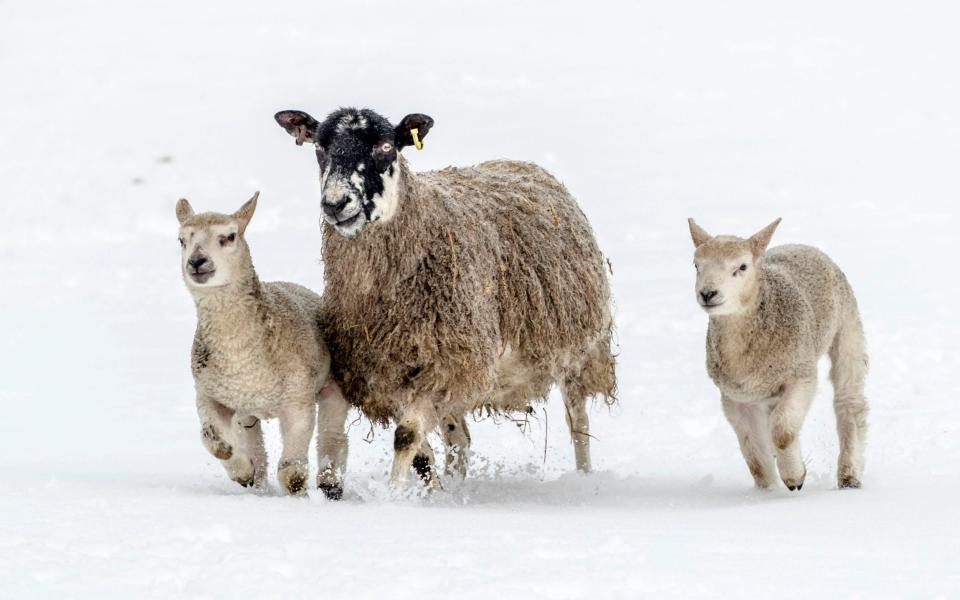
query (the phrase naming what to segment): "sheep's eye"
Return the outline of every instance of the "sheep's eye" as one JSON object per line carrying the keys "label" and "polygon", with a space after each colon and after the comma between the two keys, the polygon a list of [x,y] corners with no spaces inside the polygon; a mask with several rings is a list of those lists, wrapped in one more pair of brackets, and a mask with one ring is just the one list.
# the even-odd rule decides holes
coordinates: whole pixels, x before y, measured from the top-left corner
{"label": "sheep's eye", "polygon": [[222,247],[229,243],[233,243],[235,241],[236,235],[235,233],[231,233],[226,236],[220,236],[219,240]]}
{"label": "sheep's eye", "polygon": [[186,247],[185,246],[185,243],[183,238],[179,236],[178,240],[182,248]]}
{"label": "sheep's eye", "polygon": [[385,153],[386,153],[390,152],[392,148],[392,144],[388,142],[384,142],[379,148],[380,152]]}
{"label": "sheep's eye", "polygon": [[747,270],[747,265],[745,264],[741,264],[739,268],[739,271],[743,272]]}

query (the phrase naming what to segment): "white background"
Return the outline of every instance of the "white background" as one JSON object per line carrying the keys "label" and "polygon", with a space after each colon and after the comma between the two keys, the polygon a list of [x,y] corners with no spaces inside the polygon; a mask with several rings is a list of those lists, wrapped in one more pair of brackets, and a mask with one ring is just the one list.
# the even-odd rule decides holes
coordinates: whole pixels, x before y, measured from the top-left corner
{"label": "white background", "polygon": [[[174,1],[160,3],[0,2],[0,592],[5,597],[279,597],[362,598],[913,597],[958,596],[960,460],[957,242],[960,142],[960,52],[954,3],[574,2],[258,3]],[[577,196],[614,268],[620,404],[592,410],[594,475],[577,476],[558,398],[552,398],[524,434],[510,422],[472,424],[475,453],[468,481],[427,498],[392,498],[385,487],[393,433],[353,424],[347,497],[338,503],[249,492],[230,482],[200,444],[189,367],[194,308],[180,277],[174,201],[184,195],[200,210],[233,211],[256,190],[263,192],[248,237],[260,276],[321,288],[318,173],[312,151],[297,147],[271,118],[279,109],[300,108],[319,116],[347,105],[370,106],[395,121],[413,111],[436,118],[423,152],[405,152],[417,170],[500,157],[533,160],[553,171]],[[836,441],[827,372],[801,437],[809,475],[802,492],[756,492],[702,363],[706,318],[694,303],[689,215],[713,233],[748,235],[781,215],[775,241],[818,245],[845,270],[860,300],[872,362],[867,392],[872,407],[865,487],[857,492],[835,490]],[[279,445],[272,427],[268,446],[275,459]]]}

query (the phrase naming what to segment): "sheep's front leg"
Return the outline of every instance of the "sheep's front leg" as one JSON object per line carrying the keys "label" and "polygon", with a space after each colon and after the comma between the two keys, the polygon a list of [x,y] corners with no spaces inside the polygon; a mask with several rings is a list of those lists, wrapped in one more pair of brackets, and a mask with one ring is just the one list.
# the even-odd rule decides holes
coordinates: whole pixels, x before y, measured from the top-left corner
{"label": "sheep's front leg", "polygon": [[445,475],[451,476],[456,475],[462,479],[466,477],[471,439],[464,415],[455,416],[450,414],[442,420],[441,429],[446,448],[444,471]]}
{"label": "sheep's front leg", "polygon": [[776,452],[777,465],[781,479],[791,491],[802,489],[806,474],[806,468],[802,460],[799,433],[808,410],[815,394],[816,380],[795,382],[785,385],[782,398],[777,402],[770,414],[771,435]]}
{"label": "sheep's front leg", "polygon": [[769,418],[769,408],[765,405],[754,405],[735,402],[724,396],[722,400],[723,412],[736,433],[742,454],[757,488],[765,489],[776,483],[777,473],[770,433]]}
{"label": "sheep's front leg", "polygon": [[317,444],[318,464],[317,487],[330,499],[337,500],[341,498],[343,493],[343,480],[348,454],[348,440],[345,430],[345,424],[350,405],[344,398],[340,389],[334,381],[329,381],[321,390],[318,408],[317,433]]}
{"label": "sheep's front leg", "polygon": [[432,466],[433,461],[432,450],[428,454],[425,449],[429,449],[426,435],[437,426],[438,417],[435,409],[429,398],[422,397],[414,400],[407,406],[399,420],[395,433],[394,446],[395,451],[391,476],[391,484],[396,490],[405,487],[408,483],[411,467],[416,466],[418,472],[430,488],[436,484],[436,473]]}
{"label": "sheep's front leg", "polygon": [[242,444],[238,443],[233,423],[234,411],[210,398],[198,394],[197,401],[198,412],[201,422],[201,436],[203,444],[212,455],[220,460],[229,477],[234,481],[246,487],[254,485],[256,476],[255,462],[249,458]]}
{"label": "sheep's front leg", "polygon": [[309,468],[307,455],[315,424],[317,408],[315,397],[311,395],[300,399],[288,402],[282,406],[279,412],[279,422],[283,448],[278,468],[278,479],[283,489],[291,495],[305,495]]}

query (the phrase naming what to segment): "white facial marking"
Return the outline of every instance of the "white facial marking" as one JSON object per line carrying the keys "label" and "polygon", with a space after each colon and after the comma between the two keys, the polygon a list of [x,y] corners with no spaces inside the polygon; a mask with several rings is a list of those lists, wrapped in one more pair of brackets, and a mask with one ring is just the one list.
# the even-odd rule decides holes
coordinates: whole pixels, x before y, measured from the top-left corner
{"label": "white facial marking", "polygon": [[[358,169],[358,171],[351,174],[350,178],[350,182],[362,193],[364,189],[364,181],[362,177],[358,172],[362,169]],[[360,166],[363,167],[362,163]]]}
{"label": "white facial marking", "polygon": [[400,170],[398,161],[394,161],[389,169],[381,174],[381,178],[383,182],[383,192],[372,197],[376,207],[371,216],[371,220],[382,220],[384,223],[390,221],[395,215],[399,207],[399,184]]}
{"label": "white facial marking", "polygon": [[366,118],[358,114],[349,114],[343,116],[337,124],[337,131],[341,133],[350,130],[359,130],[367,127],[367,122]]}

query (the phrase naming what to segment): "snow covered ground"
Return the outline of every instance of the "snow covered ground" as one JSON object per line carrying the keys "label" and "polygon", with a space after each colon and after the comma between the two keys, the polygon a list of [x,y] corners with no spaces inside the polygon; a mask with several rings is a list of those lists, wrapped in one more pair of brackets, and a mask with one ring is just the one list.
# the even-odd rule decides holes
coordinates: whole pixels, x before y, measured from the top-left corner
{"label": "snow covered ground", "polygon": [[[750,597],[960,597],[960,435],[957,246],[960,140],[960,46],[955,3],[578,2],[520,5],[516,2],[314,3],[171,2],[160,3],[0,2],[0,404],[0,596],[6,597],[527,598]],[[565,181],[581,202],[614,266],[621,400],[617,408],[593,410],[595,474],[577,476],[558,398],[523,432],[510,422],[473,424],[475,458],[468,482],[427,498],[392,499],[386,489],[392,433],[353,424],[347,497],[340,503],[250,493],[233,485],[200,445],[188,364],[194,309],[179,277],[174,202],[184,195],[199,209],[234,210],[258,188],[263,193],[249,236],[260,275],[320,287],[317,171],[311,151],[296,147],[271,117],[280,108],[303,108],[319,116],[340,105],[370,105],[393,119],[421,111],[437,119],[422,153],[406,152],[415,169],[425,169],[501,156],[539,161]],[[836,439],[826,378],[802,434],[809,477],[801,493],[755,491],[702,363],[705,317],[694,303],[688,215],[713,232],[749,234],[782,215],[775,241],[818,244],[845,269],[860,299],[873,363],[867,389],[872,408],[865,488],[856,492],[835,490]]]}

